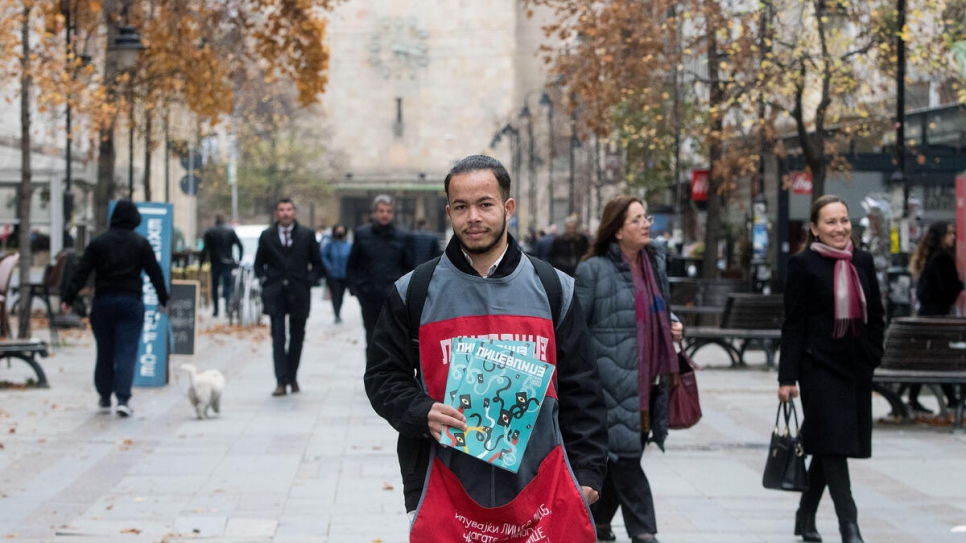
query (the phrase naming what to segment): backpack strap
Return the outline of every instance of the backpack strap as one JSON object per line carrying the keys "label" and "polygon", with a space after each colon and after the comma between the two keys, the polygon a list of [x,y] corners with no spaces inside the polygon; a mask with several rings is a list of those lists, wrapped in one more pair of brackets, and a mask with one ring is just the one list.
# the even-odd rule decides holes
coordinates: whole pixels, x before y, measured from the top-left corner
{"label": "backpack strap", "polygon": [[410,338],[413,345],[418,351],[418,337],[419,325],[428,292],[429,285],[432,277],[441,257],[437,257],[418,266],[413,272],[408,285],[405,302],[408,311],[410,327],[409,325]]}
{"label": "backpack strap", "polygon": [[554,328],[558,325],[560,320],[563,302],[563,291],[560,279],[555,269],[549,263],[529,255],[527,255],[533,265],[546,292],[549,300]]}

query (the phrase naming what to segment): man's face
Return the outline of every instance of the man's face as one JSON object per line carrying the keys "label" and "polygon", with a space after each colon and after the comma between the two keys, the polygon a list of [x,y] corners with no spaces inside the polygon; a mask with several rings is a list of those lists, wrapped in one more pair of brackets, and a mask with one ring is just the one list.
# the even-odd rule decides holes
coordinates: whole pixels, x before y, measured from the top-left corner
{"label": "man's face", "polygon": [[277,204],[275,211],[276,220],[283,227],[289,227],[294,221],[296,217],[296,210],[293,204],[285,202]]}
{"label": "man's face", "polygon": [[506,241],[506,225],[515,207],[515,202],[511,199],[503,202],[498,183],[493,173],[488,170],[479,170],[457,175],[451,178],[449,186],[449,203],[446,208],[447,215],[451,221],[454,233],[465,251],[470,254],[483,255],[495,250],[502,250]]}
{"label": "man's face", "polygon": [[393,221],[394,213],[392,204],[384,203],[376,203],[376,207],[372,214],[373,219],[380,225],[385,226]]}

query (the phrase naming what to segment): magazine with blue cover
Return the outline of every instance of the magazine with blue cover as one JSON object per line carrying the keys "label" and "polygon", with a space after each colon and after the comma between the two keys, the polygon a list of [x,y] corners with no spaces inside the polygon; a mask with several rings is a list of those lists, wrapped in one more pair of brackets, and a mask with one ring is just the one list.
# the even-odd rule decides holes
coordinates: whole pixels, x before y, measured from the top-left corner
{"label": "magazine with blue cover", "polygon": [[457,338],[453,343],[453,354],[446,388],[450,405],[461,411],[466,417],[468,427],[465,432],[451,427],[445,428],[440,440],[441,444],[461,451],[501,468],[516,473],[530,437],[533,425],[540,410],[553,375],[554,366],[533,357],[534,345],[530,342],[515,342],[485,339]]}

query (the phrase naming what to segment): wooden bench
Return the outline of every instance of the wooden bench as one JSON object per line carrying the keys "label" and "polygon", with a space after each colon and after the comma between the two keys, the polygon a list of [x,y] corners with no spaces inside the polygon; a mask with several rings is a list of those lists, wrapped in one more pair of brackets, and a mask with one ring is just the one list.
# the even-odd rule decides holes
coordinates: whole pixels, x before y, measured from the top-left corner
{"label": "wooden bench", "polygon": [[38,355],[42,357],[48,357],[48,343],[35,339],[31,340],[6,340],[0,341],[0,360],[7,358],[16,358],[25,362],[32,368],[37,377],[37,387],[42,388],[50,388],[44,371],[37,359]]}
{"label": "wooden bench", "polygon": [[775,353],[779,347],[781,335],[781,326],[784,316],[782,296],[744,293],[733,293],[728,296],[721,318],[721,326],[705,326],[685,327],[685,346],[688,353],[693,356],[699,349],[710,344],[715,344],[725,349],[731,359],[732,366],[744,366],[744,352],[755,346],[764,351],[768,368],[775,366]]}
{"label": "wooden bench", "polygon": [[670,277],[669,282],[671,305],[672,311],[683,321],[686,327],[695,326],[702,324],[719,324],[721,316],[724,312],[728,297],[732,293],[743,292],[747,290],[748,285],[745,281],[730,279],[711,279],[676,277]]}
{"label": "wooden bench", "polygon": [[[966,319],[937,317],[905,317],[894,319],[886,332],[884,354],[881,367],[876,370],[873,376],[873,389],[883,395],[891,405],[893,414],[905,421],[911,420],[908,407],[898,394],[898,385],[920,383],[928,385],[952,384],[956,394],[954,432],[961,433],[963,429],[964,396],[963,391],[966,384]],[[940,405],[945,401],[940,397]]]}

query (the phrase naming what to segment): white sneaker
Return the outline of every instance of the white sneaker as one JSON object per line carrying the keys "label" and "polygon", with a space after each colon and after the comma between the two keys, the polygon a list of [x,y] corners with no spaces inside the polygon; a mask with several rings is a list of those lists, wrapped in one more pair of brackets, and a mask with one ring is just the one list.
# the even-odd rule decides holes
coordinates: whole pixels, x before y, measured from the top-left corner
{"label": "white sneaker", "polygon": [[106,398],[101,398],[98,402],[98,412],[103,413],[109,413],[111,409],[111,402],[110,398],[104,399]]}
{"label": "white sneaker", "polygon": [[116,409],[116,412],[119,417],[125,418],[129,417],[133,415],[133,411],[128,405],[124,404],[119,404]]}

